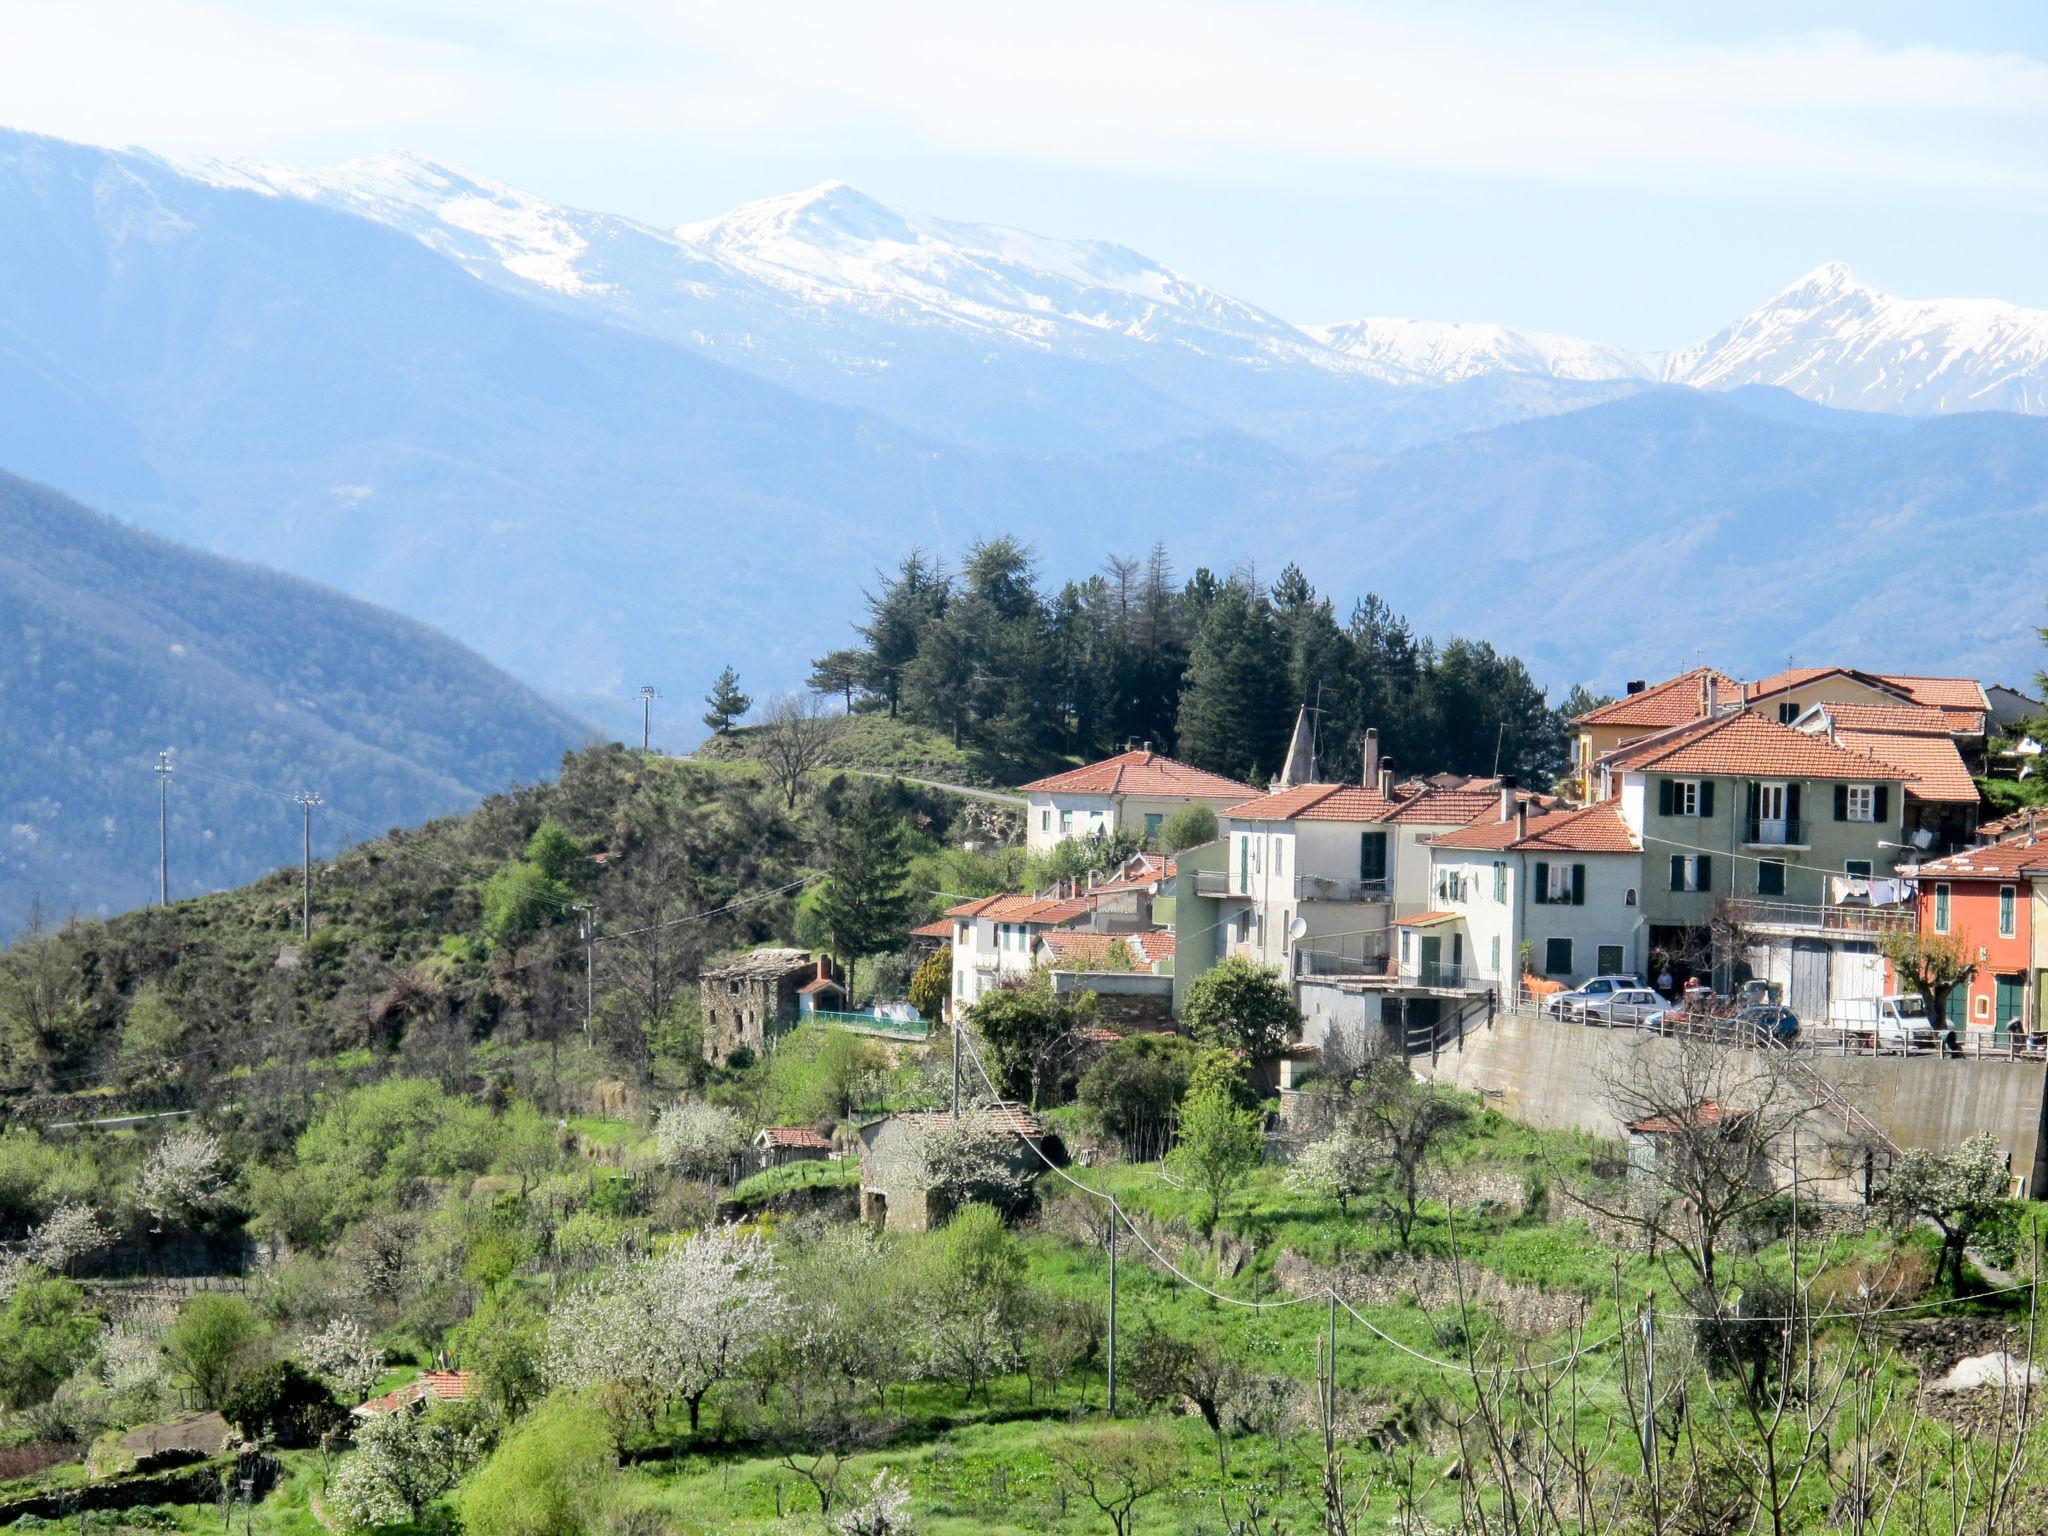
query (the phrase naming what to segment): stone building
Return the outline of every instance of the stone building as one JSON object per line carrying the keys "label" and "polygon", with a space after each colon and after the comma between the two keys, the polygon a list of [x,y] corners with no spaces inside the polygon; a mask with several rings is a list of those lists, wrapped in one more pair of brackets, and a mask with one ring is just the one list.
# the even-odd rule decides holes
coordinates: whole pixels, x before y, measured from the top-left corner
{"label": "stone building", "polygon": [[[923,1231],[942,1225],[952,1214],[953,1201],[925,1185],[920,1175],[919,1139],[933,1130],[943,1131],[953,1119],[947,1111],[891,1113],[860,1126],[860,1219],[890,1232]],[[962,1117],[975,1116],[1009,1138],[1001,1155],[1018,1182],[1028,1181],[1049,1162],[1064,1163],[1066,1154],[1057,1136],[1021,1105],[1006,1102],[962,1110]],[[966,1199],[996,1199],[995,1190],[968,1192]]]}
{"label": "stone building", "polygon": [[790,948],[767,948],[753,951],[702,971],[699,983],[705,1060],[721,1063],[743,1046],[759,1055],[797,1021],[803,987],[818,978],[820,965],[830,961],[817,960],[806,950]]}

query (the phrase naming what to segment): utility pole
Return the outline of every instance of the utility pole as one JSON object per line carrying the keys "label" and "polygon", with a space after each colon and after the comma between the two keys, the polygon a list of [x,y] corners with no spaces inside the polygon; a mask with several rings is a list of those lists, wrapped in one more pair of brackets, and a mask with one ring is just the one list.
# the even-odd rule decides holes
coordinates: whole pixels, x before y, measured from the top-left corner
{"label": "utility pole", "polygon": [[1107,1414],[1113,1418],[1116,1412],[1117,1306],[1117,1228],[1121,1217],[1117,1202],[1112,1195],[1110,1202],[1110,1220],[1108,1240],[1109,1280],[1109,1296],[1106,1363],[1107,1401]]}
{"label": "utility pole", "polygon": [[168,905],[167,813],[167,794],[170,777],[174,770],[171,761],[170,753],[168,749],[160,752],[154,771],[158,778],[160,795],[160,905]]}
{"label": "utility pole", "polygon": [[952,1058],[951,1113],[956,1124],[960,1113],[961,1062],[961,1031],[964,1027],[964,1021],[956,1017],[952,1025]]}
{"label": "utility pole", "polygon": [[596,933],[596,911],[594,903],[578,903],[574,909],[582,915],[580,935],[586,947],[586,1016],[584,1028],[587,1046],[591,1041],[594,1018],[594,948]]}
{"label": "utility pole", "polygon": [[1328,1356],[1329,1364],[1327,1420],[1333,1433],[1337,1409],[1337,1321],[1338,1299],[1333,1283],[1329,1291],[1328,1337]]}
{"label": "utility pole", "polygon": [[653,685],[642,685],[637,692],[643,703],[643,752],[650,751],[651,727],[651,703],[662,695]]}
{"label": "utility pole", "polygon": [[312,808],[324,803],[320,795],[314,792],[302,791],[292,794],[292,800],[301,806],[303,821],[302,884],[302,938],[310,939],[310,815]]}
{"label": "utility pole", "polygon": [[1640,1317],[1644,1355],[1644,1388],[1642,1424],[1640,1430],[1645,1477],[1650,1485],[1653,1529],[1661,1527],[1661,1491],[1659,1485],[1656,1442],[1657,1438],[1655,1396],[1654,1311],[1648,1306],[1643,1306]]}

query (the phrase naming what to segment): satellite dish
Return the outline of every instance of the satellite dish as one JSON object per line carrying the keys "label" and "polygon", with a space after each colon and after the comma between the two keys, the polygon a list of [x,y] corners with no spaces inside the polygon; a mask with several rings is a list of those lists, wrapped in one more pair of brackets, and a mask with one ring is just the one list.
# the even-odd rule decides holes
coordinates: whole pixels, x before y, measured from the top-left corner
{"label": "satellite dish", "polygon": [[1306,936],[1309,929],[1305,919],[1298,915],[1291,922],[1288,929],[1289,939],[1297,941]]}

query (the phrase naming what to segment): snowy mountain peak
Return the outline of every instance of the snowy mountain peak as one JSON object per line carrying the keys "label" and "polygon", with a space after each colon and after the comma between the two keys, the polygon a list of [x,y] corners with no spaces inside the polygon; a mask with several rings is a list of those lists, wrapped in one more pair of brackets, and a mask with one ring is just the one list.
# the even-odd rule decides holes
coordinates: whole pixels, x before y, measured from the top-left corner
{"label": "snowy mountain peak", "polygon": [[919,237],[906,217],[841,180],[826,180],[804,191],[753,201],[720,217],[681,225],[673,232],[678,240],[703,248],[749,251],[788,240],[843,242],[849,240],[914,244]]}
{"label": "snowy mountain peak", "polygon": [[1363,363],[1375,374],[1398,383],[1455,382],[1496,373],[1530,374],[1577,382],[1656,379],[1661,371],[1662,358],[1570,337],[1537,332],[1521,332],[1493,324],[1417,321],[1392,318],[1370,318],[1357,321],[1304,328],[1310,336]]}

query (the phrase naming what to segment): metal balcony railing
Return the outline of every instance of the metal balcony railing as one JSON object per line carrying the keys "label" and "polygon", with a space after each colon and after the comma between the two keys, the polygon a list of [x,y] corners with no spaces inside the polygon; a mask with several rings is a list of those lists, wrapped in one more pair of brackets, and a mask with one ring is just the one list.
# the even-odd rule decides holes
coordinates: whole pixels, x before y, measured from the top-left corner
{"label": "metal balcony railing", "polygon": [[1295,876],[1294,895],[1297,900],[1309,900],[1353,903],[1386,901],[1390,892],[1390,882],[1384,878],[1368,880],[1303,874]]}
{"label": "metal balcony railing", "polygon": [[1808,845],[1808,822],[1798,818],[1783,818],[1769,819],[1752,817],[1745,820],[1745,841],[1748,846],[1773,847],[1804,847]]}
{"label": "metal balcony railing", "polygon": [[1760,899],[1737,899],[1728,904],[1736,920],[1753,926],[1803,928],[1827,932],[1882,933],[1910,929],[1917,923],[1911,904],[1886,907],[1797,903]]}
{"label": "metal balcony railing", "polygon": [[1222,897],[1230,895],[1230,876],[1227,870],[1194,870],[1194,893],[1200,897]]}

